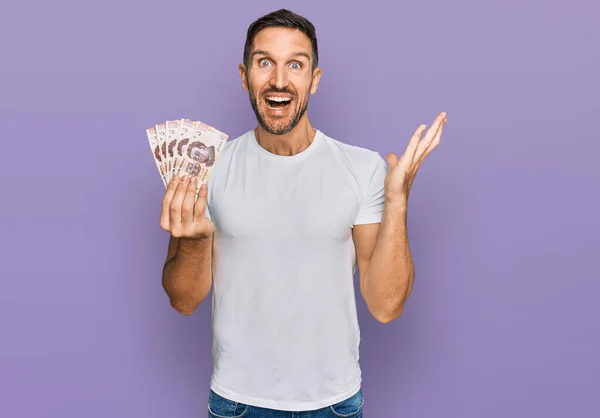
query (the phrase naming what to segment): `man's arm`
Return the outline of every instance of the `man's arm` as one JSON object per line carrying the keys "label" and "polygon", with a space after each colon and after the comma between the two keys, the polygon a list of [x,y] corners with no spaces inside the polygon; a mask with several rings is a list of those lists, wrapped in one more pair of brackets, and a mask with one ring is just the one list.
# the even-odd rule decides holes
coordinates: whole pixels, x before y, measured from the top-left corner
{"label": "man's arm", "polygon": [[195,178],[173,176],[163,199],[160,224],[163,229],[170,233],[167,255],[162,274],[162,285],[169,298],[171,306],[180,313],[186,315],[191,315],[208,294],[212,284],[212,266],[211,266],[214,225],[207,216],[207,188],[205,184],[200,187],[197,199],[196,198],[197,182]]}
{"label": "man's arm", "polygon": [[361,293],[371,313],[379,322],[388,323],[400,316],[411,292],[414,279],[414,267],[409,247],[406,223],[406,207],[402,205],[397,205],[385,203],[382,223],[355,225],[353,229],[353,238],[355,243],[360,280],[360,287]]}
{"label": "man's arm", "polygon": [[[373,316],[383,323],[388,323],[400,316],[411,292],[414,280],[414,266],[408,243],[407,222],[408,197],[415,177],[423,161],[439,144],[443,127],[447,121],[446,112],[441,112],[423,138],[421,137],[427,125],[420,125],[413,134],[404,154],[399,159],[393,152],[387,155],[388,172],[382,184],[377,183],[370,203],[375,206],[383,204],[382,224],[355,225],[353,232],[357,254],[357,261],[359,269],[361,292]],[[379,183],[380,176],[374,176]]]}
{"label": "man's arm", "polygon": [[191,315],[209,293],[212,285],[212,273],[211,264],[213,236],[198,239],[170,237],[167,256],[162,275],[162,285],[169,298],[171,306],[183,315]]}

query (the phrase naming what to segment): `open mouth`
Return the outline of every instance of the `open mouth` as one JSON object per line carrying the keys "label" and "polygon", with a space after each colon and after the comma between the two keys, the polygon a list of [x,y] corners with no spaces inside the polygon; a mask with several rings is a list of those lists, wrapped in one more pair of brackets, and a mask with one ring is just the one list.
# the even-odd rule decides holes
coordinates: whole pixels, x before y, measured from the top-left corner
{"label": "open mouth", "polygon": [[291,97],[286,97],[270,96],[265,98],[267,105],[270,109],[277,110],[283,109],[287,107],[291,102]]}

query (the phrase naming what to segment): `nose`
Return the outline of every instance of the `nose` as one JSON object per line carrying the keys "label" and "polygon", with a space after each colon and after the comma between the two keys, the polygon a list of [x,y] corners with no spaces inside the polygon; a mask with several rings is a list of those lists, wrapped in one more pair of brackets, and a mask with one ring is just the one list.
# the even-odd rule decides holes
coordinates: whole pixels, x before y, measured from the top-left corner
{"label": "nose", "polygon": [[287,75],[286,66],[280,66],[275,68],[272,72],[271,82],[270,80],[271,85],[278,89],[282,89],[287,87],[289,81]]}

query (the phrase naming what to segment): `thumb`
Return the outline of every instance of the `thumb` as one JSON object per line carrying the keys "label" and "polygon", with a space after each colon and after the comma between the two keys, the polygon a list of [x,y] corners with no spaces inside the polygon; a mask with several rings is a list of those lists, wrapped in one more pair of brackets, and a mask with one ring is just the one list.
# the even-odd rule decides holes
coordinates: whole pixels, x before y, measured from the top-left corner
{"label": "thumb", "polygon": [[388,166],[388,167],[390,170],[394,168],[397,165],[398,161],[398,157],[393,153],[389,153],[386,155],[386,159]]}

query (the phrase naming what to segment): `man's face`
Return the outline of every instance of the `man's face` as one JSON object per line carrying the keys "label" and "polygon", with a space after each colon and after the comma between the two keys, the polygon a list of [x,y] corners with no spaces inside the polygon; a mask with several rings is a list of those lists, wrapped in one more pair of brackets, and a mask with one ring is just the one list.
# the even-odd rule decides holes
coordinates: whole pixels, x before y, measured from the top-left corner
{"label": "man's face", "polygon": [[292,130],[300,120],[306,111],[309,95],[316,92],[321,73],[320,69],[312,70],[312,48],[310,40],[300,30],[284,28],[267,28],[260,31],[255,37],[252,49],[248,69],[242,64],[239,69],[243,88],[249,92],[251,104],[261,127],[271,134],[279,135],[284,134]]}

